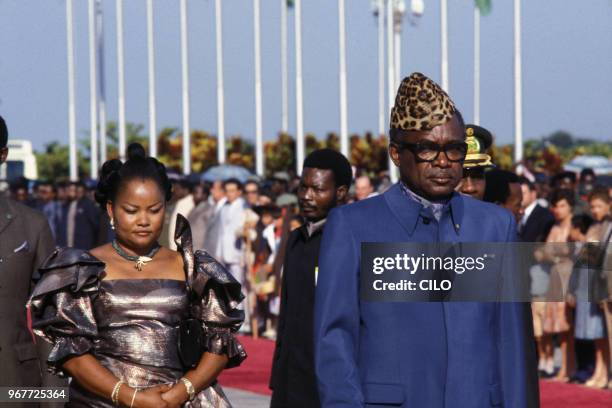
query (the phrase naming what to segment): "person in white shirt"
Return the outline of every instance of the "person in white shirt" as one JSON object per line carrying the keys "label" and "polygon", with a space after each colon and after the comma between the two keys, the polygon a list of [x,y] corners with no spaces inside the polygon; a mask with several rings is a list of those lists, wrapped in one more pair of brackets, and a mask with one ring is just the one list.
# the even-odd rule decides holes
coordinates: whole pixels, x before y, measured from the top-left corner
{"label": "person in white shirt", "polygon": [[191,184],[186,180],[180,180],[173,184],[173,193],[177,200],[170,217],[169,228],[168,232],[169,236],[169,247],[172,251],[177,249],[174,239],[174,231],[175,233],[177,215],[180,214],[187,218],[195,206],[195,202],[193,198]]}
{"label": "person in white shirt", "polygon": [[[242,196],[243,187],[239,180],[235,179],[228,179],[223,184],[227,201],[220,210],[219,237],[217,241],[217,247],[218,259],[227,269],[230,273],[241,285],[248,292],[245,269],[244,254],[243,248],[244,244],[243,234],[247,207],[246,203]],[[245,313],[245,325],[241,328],[245,332],[250,331],[250,315],[248,307],[244,307]]]}

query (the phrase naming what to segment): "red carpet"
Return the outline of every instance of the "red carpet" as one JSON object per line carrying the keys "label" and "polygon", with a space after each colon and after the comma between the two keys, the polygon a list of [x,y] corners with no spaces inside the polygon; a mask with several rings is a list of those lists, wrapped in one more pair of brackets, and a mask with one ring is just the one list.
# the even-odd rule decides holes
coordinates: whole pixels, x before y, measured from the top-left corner
{"label": "red carpet", "polygon": [[[240,337],[241,342],[245,348],[249,356],[241,366],[224,371],[219,380],[221,385],[245,390],[260,394],[269,395],[268,382],[271,369],[271,364],[274,348],[274,342],[266,340],[254,340],[249,337]],[[558,383],[550,381],[540,381],[541,408],[612,408],[612,391],[593,390],[579,385]]]}

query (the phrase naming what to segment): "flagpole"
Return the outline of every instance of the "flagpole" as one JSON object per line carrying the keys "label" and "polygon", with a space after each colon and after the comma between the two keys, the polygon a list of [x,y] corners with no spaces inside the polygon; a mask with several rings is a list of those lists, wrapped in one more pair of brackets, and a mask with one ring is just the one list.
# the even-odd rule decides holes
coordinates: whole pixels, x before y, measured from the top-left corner
{"label": "flagpole", "polygon": [[66,0],[66,22],[67,44],[68,98],[68,113],[69,147],[69,176],[71,181],[78,181],[77,153],[76,144],[76,116],[75,93],[75,63],[74,58],[73,19],[73,0]]}
{"label": "flagpole", "polygon": [[155,62],[154,39],[154,23],[153,0],[147,0],[147,50],[148,72],[149,120],[149,155],[152,157],[157,157],[157,136],[156,113],[156,100],[155,77]]}
{"label": "flagpole", "polygon": [[480,9],[475,6],[474,9],[474,124],[479,125],[480,123],[480,24],[481,20]]}
{"label": "flagpole", "polygon": [[405,5],[402,0],[395,0],[394,15],[394,57],[395,65],[394,69],[395,77],[395,83],[394,87],[396,90],[399,86],[401,79],[401,46],[402,24],[405,11]]}
{"label": "flagpole", "polygon": [[345,0],[338,0],[339,35],[339,83],[340,105],[340,131],[341,153],[350,160],[349,150],[348,131],[347,104],[347,84],[346,51],[346,39],[345,16]]}
{"label": "flagpole", "polygon": [[447,0],[440,0],[440,4],[441,10],[440,14],[441,18],[441,84],[443,89],[447,92],[449,91],[449,83],[448,60],[448,24],[447,13],[448,9],[447,4]]}
{"label": "flagpole", "polygon": [[[395,93],[396,90],[394,86],[395,82],[394,65],[394,7],[393,0],[387,0],[387,41],[388,75],[388,108],[390,113],[393,106]],[[392,183],[396,183],[398,179],[397,172],[394,164],[389,156],[388,162],[389,168],[389,175]]]}
{"label": "flagpole", "polygon": [[294,6],[295,28],[295,47],[296,69],[296,162],[296,171],[298,175],[302,173],[302,167],[305,154],[304,149],[303,111],[302,80],[302,55],[301,22],[301,0],[295,0]]}
{"label": "flagpole", "polygon": [[190,119],[189,115],[190,111],[189,90],[189,73],[188,50],[188,36],[187,5],[186,0],[181,0],[180,5],[181,47],[182,86],[182,101],[183,125],[182,138],[183,174],[187,175],[191,174],[190,132]]}
{"label": "flagpole", "polygon": [[216,53],[217,75],[217,108],[218,142],[218,148],[217,155],[219,164],[224,164],[226,160],[225,135],[224,122],[224,95],[223,72],[223,57],[222,34],[222,17],[221,0],[215,0],[215,14],[216,36]]}
{"label": "flagpole", "polygon": [[378,115],[379,125],[379,135],[382,135],[386,133],[385,120],[385,60],[385,29],[384,19],[385,17],[385,0],[378,0],[378,10],[377,20],[378,28],[378,75],[379,97],[379,111]]}
{"label": "flagpole", "polygon": [[120,160],[125,161],[126,157],[126,130],[125,107],[125,97],[124,60],[123,33],[123,0],[116,0],[116,10],[117,54],[118,76],[118,127],[119,141],[118,152]]}
{"label": "flagpole", "polygon": [[105,163],[107,159],[107,144],[106,111],[105,88],[104,51],[103,13],[101,0],[96,0],[96,29],[98,61],[98,75],[99,111],[99,120],[100,126],[99,130],[100,152],[100,163]]}
{"label": "flagpole", "polygon": [[514,0],[514,69],[515,91],[514,101],[515,103],[515,135],[514,158],[515,164],[521,161],[523,157],[523,146],[522,123],[522,69],[521,46],[521,0]]}
{"label": "flagpole", "polygon": [[288,133],[288,74],[287,51],[287,0],[280,0],[281,4],[281,82],[282,114],[282,120],[281,129],[283,133]]}
{"label": "flagpole", "polygon": [[88,5],[89,63],[90,107],[90,177],[95,181],[98,177],[98,140],[97,133],[98,129],[97,106],[97,77],[96,46],[95,13],[95,4],[94,0],[89,0]]}
{"label": "flagpole", "polygon": [[262,90],[261,67],[261,51],[260,28],[260,0],[254,0],[254,43],[255,65],[255,125],[256,147],[255,151],[256,167],[256,173],[260,176],[264,176],[264,164],[263,141],[262,108]]}

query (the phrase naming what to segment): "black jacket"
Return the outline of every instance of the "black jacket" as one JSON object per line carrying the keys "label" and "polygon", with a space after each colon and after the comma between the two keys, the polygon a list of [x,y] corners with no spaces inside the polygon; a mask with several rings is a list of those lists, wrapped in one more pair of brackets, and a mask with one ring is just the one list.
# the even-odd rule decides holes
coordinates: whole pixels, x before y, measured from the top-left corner
{"label": "black jacket", "polygon": [[323,229],[322,228],[308,236],[307,228],[305,224],[289,235],[284,263],[281,296],[281,302],[276,347],[274,355],[270,387],[273,391],[271,408],[293,407],[315,408],[320,406],[315,373],[314,360],[313,327],[315,287],[315,270],[318,264],[319,251]]}
{"label": "black jacket", "polygon": [[538,204],[535,207],[520,230],[519,235],[522,242],[544,242],[554,223],[555,222],[554,217],[550,211]]}

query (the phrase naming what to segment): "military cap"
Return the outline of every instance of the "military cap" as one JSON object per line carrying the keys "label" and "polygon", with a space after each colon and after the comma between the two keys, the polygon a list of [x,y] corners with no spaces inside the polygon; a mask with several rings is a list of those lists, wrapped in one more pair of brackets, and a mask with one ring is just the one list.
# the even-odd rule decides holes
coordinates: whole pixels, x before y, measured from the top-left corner
{"label": "military cap", "polygon": [[403,79],[398,90],[393,108],[390,115],[390,128],[409,131],[427,131],[432,129],[447,122],[452,118],[456,111],[455,105],[446,93],[442,90],[440,86],[432,80],[421,73],[416,72]]}
{"label": "military cap", "polygon": [[492,134],[486,129],[480,126],[469,124],[466,127],[466,142],[468,146],[467,154],[463,166],[464,168],[483,167],[495,167],[491,161],[491,156],[485,152],[491,147],[493,140]]}

